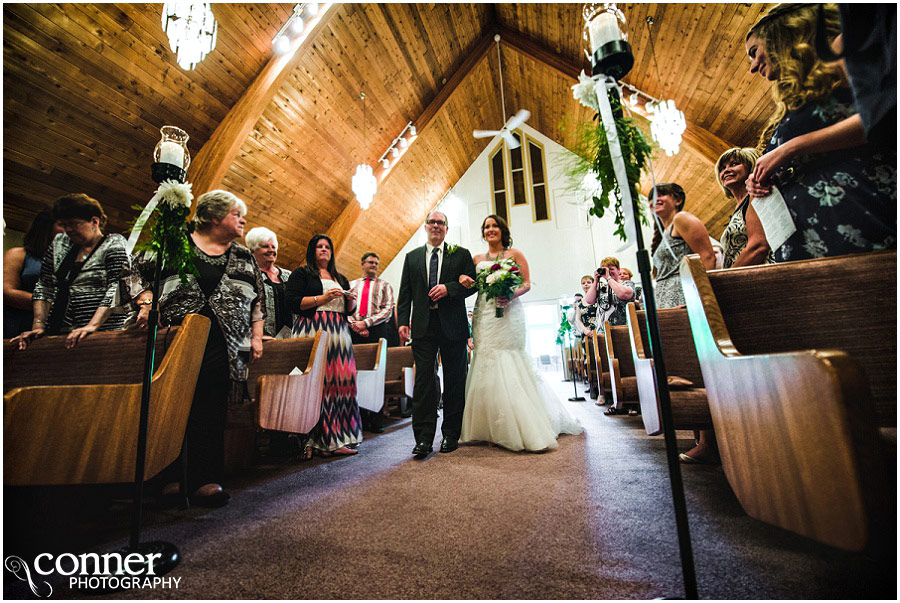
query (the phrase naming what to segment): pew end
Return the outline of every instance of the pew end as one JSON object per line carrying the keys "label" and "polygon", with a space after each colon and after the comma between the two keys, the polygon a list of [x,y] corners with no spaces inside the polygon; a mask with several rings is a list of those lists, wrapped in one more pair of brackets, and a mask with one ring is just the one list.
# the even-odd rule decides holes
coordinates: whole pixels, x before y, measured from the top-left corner
{"label": "pew end", "polygon": [[366,344],[358,344],[353,346],[357,369],[356,383],[357,387],[357,401],[360,408],[374,412],[380,412],[384,404],[385,381],[387,360],[387,342],[386,338],[380,338],[378,343]]}
{"label": "pew end", "polygon": [[[319,331],[314,338],[298,338],[268,341],[265,345],[263,357],[251,370],[251,377],[255,376],[255,399],[257,403],[256,423],[262,429],[303,434],[308,434],[320,419],[323,396],[328,337],[327,332]],[[306,368],[301,376],[288,374],[296,364],[304,364]],[[269,363],[262,363],[266,358],[266,352],[270,352]]]}
{"label": "pew end", "polygon": [[[889,278],[896,273],[896,252],[811,260],[707,273],[696,255],[687,257],[680,266],[681,279],[725,474],[744,510],[752,517],[841,549],[859,552],[879,536],[877,527],[893,509],[889,508],[893,495],[885,472],[883,450],[879,449],[875,407],[864,364],[844,347],[844,342],[831,326],[823,329],[822,317],[856,313],[855,322],[871,320],[846,292],[821,290],[823,280],[838,278],[863,282]],[[885,295],[886,313],[896,318],[896,289]],[[863,326],[858,333],[847,332],[851,338],[868,338],[861,346],[873,346],[872,336]],[[896,328],[884,347],[896,364]],[[753,320],[752,314],[766,315],[776,307],[779,314],[771,320]],[[744,295],[727,294],[733,282],[744,288]],[[816,319],[817,301],[831,309]],[[747,304],[747,286],[757,293],[753,304]],[[733,325],[743,342],[741,346],[731,333]],[[850,349],[861,349],[860,342],[849,342]],[[831,338],[835,345],[820,346]],[[720,299],[731,302],[720,308]],[[785,273],[790,284],[785,292]]]}
{"label": "pew end", "polygon": [[[88,385],[39,385],[15,387],[4,395],[4,484],[8,486],[45,486],[125,483],[134,481],[142,385],[142,370],[129,376],[131,383]],[[208,318],[190,313],[184,319],[153,375],[147,436],[146,479],[154,477],[179,457],[210,324]],[[95,346],[105,345],[127,359],[126,364],[135,364],[135,356],[142,358],[147,335],[144,331],[141,343],[133,333],[117,332],[96,335]],[[67,370],[88,380],[99,373],[94,357],[81,353],[67,357]],[[63,349],[65,337],[47,337],[42,346],[57,353]],[[45,382],[53,379],[53,372],[32,375],[35,380]],[[122,346],[121,341],[129,341],[131,345]]]}

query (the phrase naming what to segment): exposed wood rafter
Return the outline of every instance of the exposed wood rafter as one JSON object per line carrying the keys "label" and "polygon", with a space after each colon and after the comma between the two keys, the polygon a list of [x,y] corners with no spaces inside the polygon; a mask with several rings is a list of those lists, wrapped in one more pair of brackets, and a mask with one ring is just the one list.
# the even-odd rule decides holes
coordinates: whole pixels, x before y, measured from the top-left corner
{"label": "exposed wood rafter", "polygon": [[333,3],[325,7],[305,38],[284,55],[272,57],[249,87],[221,122],[190,164],[188,179],[192,184],[192,189],[199,194],[219,187],[245,141],[285,79],[295,68],[307,49],[311,47],[334,13]]}
{"label": "exposed wood rafter", "polygon": [[[591,67],[586,61],[581,65],[576,64],[534,41],[513,30],[501,28],[501,43],[506,44],[520,53],[546,65],[566,77],[577,80],[582,70],[589,72]],[[694,150],[698,156],[712,165],[725,150],[734,146],[705,129],[688,121],[683,136],[683,142]]]}
{"label": "exposed wood rafter", "polygon": [[[413,123],[419,136],[424,132],[447,102],[453,93],[475,67],[485,58],[493,43],[494,32],[492,28],[486,35],[481,38],[472,50],[423,111]],[[351,200],[344,208],[341,213],[329,229],[327,234],[332,240],[335,248],[334,252],[336,257],[340,252],[343,244],[362,213],[359,204]],[[376,166],[378,183],[382,183],[389,177],[393,170],[390,168],[386,170]]]}

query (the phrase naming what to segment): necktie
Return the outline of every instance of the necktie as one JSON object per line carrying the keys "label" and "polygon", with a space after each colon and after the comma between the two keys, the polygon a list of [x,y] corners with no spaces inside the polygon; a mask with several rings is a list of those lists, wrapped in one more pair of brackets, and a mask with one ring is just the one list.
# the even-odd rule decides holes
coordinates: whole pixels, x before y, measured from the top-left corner
{"label": "necktie", "polygon": [[360,300],[359,316],[364,318],[367,314],[371,279],[366,277]]}
{"label": "necktie", "polygon": [[430,259],[429,272],[429,290],[437,285],[438,281],[438,248],[434,248]]}

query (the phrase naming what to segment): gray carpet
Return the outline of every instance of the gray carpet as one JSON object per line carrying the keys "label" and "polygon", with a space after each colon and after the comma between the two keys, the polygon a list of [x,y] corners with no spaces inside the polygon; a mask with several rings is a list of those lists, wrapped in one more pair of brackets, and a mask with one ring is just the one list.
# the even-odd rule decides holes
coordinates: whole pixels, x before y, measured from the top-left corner
{"label": "gray carpet", "polygon": [[[263,466],[229,484],[234,498],[224,509],[151,512],[143,539],[163,539],[178,544],[185,561],[170,575],[182,577],[178,590],[132,590],[108,598],[437,599],[633,599],[683,595],[678,551],[662,438],[647,438],[639,417],[606,417],[592,402],[566,403],[587,428],[581,436],[561,436],[558,450],[540,454],[516,453],[476,444],[416,462],[409,454],[414,443],[408,419],[394,422],[383,435],[368,435],[358,456]],[[893,560],[837,551],[746,517],[731,492],[720,467],[683,466],[701,598],[743,599],[896,598],[896,570]],[[121,538],[106,545],[123,544],[128,515],[125,507],[108,513]],[[7,575],[4,594],[33,598]],[[82,597],[57,581],[53,597]],[[557,383],[560,398],[571,395],[571,384]],[[679,432],[681,449],[690,448],[689,433]]]}

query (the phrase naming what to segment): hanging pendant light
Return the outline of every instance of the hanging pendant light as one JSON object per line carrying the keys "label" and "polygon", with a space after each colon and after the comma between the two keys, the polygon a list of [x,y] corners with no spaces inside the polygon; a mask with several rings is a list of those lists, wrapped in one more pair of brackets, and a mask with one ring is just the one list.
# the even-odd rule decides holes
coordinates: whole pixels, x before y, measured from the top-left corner
{"label": "hanging pendant light", "polygon": [[191,70],[215,48],[217,37],[217,25],[209,3],[176,3],[164,3],[162,14],[162,27],[168,38],[172,51],[176,53],[176,59],[178,64],[182,69]]}
{"label": "hanging pendant light", "polygon": [[[371,166],[365,163],[358,165],[352,179],[351,186],[353,192],[362,209],[365,210],[369,207],[377,190],[377,183]],[[365,95],[362,91],[359,96],[363,101],[363,107],[364,117],[363,121],[364,141],[365,143]]]}

